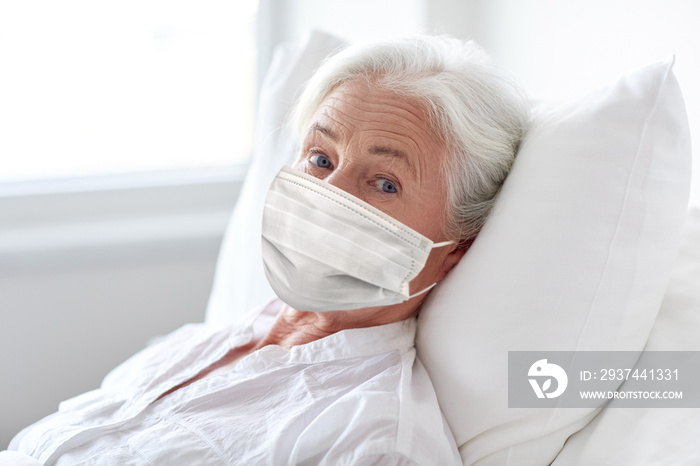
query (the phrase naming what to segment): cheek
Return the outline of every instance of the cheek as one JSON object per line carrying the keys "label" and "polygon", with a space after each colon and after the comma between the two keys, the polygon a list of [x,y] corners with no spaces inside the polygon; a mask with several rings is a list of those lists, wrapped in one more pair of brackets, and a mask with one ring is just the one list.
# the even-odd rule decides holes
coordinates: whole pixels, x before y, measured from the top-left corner
{"label": "cheek", "polygon": [[427,199],[423,198],[407,202],[403,207],[403,211],[401,215],[403,223],[435,242],[443,241],[443,232],[445,203],[440,199]]}

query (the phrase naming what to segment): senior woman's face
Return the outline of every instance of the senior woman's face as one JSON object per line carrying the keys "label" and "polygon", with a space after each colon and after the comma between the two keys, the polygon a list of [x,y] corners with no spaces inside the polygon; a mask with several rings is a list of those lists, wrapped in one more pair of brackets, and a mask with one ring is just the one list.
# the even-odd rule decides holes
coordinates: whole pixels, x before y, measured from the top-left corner
{"label": "senior woman's face", "polygon": [[[440,170],[446,153],[444,143],[430,130],[423,109],[411,100],[363,81],[351,81],[338,87],[325,98],[315,113],[303,142],[300,156],[295,164],[295,168],[321,179],[363,200],[436,242],[447,241],[443,233],[446,187]],[[412,294],[440,280],[459,260],[464,251],[456,251],[454,246],[433,249],[424,269],[411,283]]]}

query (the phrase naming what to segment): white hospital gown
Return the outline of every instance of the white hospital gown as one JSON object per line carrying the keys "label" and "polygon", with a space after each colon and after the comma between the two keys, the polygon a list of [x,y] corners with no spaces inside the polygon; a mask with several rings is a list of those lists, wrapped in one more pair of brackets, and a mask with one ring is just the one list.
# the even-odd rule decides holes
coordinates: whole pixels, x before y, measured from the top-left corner
{"label": "white hospital gown", "polygon": [[241,358],[232,369],[213,373],[158,400],[160,395],[188,380],[223,357],[229,351],[266,332],[280,306],[274,302],[254,314],[248,324],[237,328],[212,328],[203,324],[187,325],[123,363],[106,377],[101,388],[61,403],[58,412],[21,431],[9,446],[46,464],[65,465],[93,464],[214,465],[269,465],[318,464],[335,465],[394,464],[446,465],[461,463],[455,443],[440,410],[428,374],[414,353],[415,319],[370,328],[346,330],[288,350],[272,344]]}

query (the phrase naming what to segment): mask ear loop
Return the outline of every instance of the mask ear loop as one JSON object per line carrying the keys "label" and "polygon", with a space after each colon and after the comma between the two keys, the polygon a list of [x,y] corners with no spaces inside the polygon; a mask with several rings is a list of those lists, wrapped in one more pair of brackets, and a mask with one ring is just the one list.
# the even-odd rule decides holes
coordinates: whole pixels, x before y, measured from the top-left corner
{"label": "mask ear loop", "polygon": [[456,244],[456,242],[452,240],[448,240],[450,241],[446,241],[438,243],[434,243],[431,247],[431,249],[434,248],[443,247],[452,244]]}
{"label": "mask ear loop", "polygon": [[413,299],[413,298],[423,294],[425,293],[437,285],[437,282],[429,286],[421,291],[409,296],[407,299],[408,300]]}
{"label": "mask ear loop", "polygon": [[[437,282],[436,282],[422,290],[409,296],[406,300],[409,300],[421,295],[427,292],[437,285]],[[434,248],[443,247],[452,244],[456,244],[456,242],[451,240],[447,241],[446,241],[438,243],[434,243],[430,249]]]}

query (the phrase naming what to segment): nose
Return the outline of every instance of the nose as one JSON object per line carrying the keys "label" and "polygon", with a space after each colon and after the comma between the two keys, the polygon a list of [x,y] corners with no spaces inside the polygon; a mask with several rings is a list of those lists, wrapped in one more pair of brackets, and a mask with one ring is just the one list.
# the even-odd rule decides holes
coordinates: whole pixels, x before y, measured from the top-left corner
{"label": "nose", "polygon": [[358,177],[353,172],[351,167],[337,167],[331,174],[327,176],[324,180],[330,184],[354,196],[360,198],[360,194]]}

